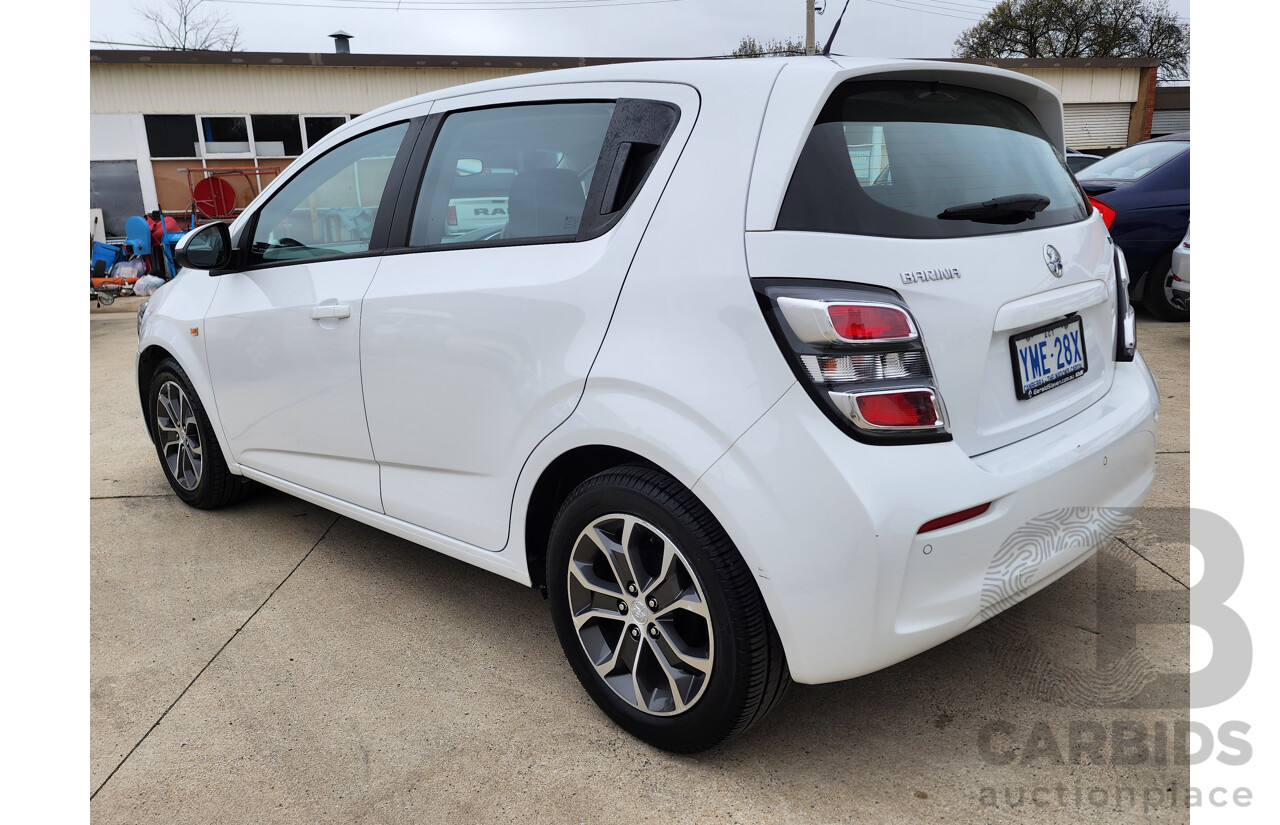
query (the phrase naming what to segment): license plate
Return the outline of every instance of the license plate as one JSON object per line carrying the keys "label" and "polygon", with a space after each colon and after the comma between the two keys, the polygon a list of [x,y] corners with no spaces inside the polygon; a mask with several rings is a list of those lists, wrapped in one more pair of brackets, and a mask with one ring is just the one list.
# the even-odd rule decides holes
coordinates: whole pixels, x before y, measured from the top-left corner
{"label": "license plate", "polygon": [[1087,367],[1082,321],[1078,315],[1068,318],[1010,338],[1016,392],[1019,399],[1030,399],[1084,375]]}

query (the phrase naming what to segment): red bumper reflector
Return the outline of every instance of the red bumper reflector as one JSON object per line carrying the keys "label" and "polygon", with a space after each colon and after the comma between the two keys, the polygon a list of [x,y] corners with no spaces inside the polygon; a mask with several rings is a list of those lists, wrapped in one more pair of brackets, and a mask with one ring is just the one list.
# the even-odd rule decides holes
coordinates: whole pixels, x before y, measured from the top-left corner
{"label": "red bumper reflector", "polygon": [[882,427],[926,427],[940,424],[932,393],[924,390],[908,390],[910,391],[872,394],[857,396],[856,402],[860,416],[869,424]]}
{"label": "red bumper reflector", "polygon": [[834,304],[828,306],[828,315],[837,334],[844,339],[854,341],[867,341],[901,339],[913,337],[913,332],[907,314],[902,310],[893,307],[849,304]]}
{"label": "red bumper reflector", "polygon": [[974,518],[987,512],[992,503],[988,502],[984,504],[953,513],[927,522],[919,528],[918,534],[934,531]]}

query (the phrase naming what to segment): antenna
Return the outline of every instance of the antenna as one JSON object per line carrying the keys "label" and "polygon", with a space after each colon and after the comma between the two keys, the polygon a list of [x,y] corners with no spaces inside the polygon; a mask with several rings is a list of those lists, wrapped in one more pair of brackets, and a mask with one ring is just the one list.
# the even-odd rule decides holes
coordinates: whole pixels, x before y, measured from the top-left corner
{"label": "antenna", "polygon": [[830,36],[827,41],[821,53],[825,57],[829,57],[831,46],[835,38],[841,23],[849,5],[849,0],[846,0],[845,4],[840,15],[837,19]]}

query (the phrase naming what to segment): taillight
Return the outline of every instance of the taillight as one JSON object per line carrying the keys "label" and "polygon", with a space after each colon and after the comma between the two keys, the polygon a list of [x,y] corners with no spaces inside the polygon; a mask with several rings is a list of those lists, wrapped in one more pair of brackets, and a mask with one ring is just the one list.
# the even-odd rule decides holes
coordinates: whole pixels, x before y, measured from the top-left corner
{"label": "taillight", "polygon": [[1125,257],[1118,247],[1114,247],[1113,256],[1113,266],[1115,270],[1117,301],[1117,326],[1115,356],[1117,362],[1133,362],[1136,352],[1136,320],[1134,310],[1129,300],[1130,280]]}
{"label": "taillight", "polygon": [[924,389],[909,389],[884,391],[850,395],[856,410],[856,421],[867,427],[891,429],[904,428],[919,428],[934,429],[943,423],[935,392]]}
{"label": "taillight", "polygon": [[1115,219],[1116,215],[1116,211],[1102,201],[1094,197],[1089,197],[1088,200],[1099,212],[1102,216],[1106,228],[1110,230]]}
{"label": "taillight", "polygon": [[915,332],[909,316],[904,310],[893,306],[870,304],[828,304],[826,309],[836,335],[843,341],[885,341],[908,340],[915,337]]}
{"label": "taillight", "polygon": [[835,423],[859,440],[875,443],[916,443],[949,439],[945,410],[933,379],[931,367],[919,329],[900,296],[885,288],[836,282],[787,280],[754,280],[761,307],[780,346],[807,391]]}
{"label": "taillight", "polygon": [[456,209],[455,205],[449,205],[447,208],[447,225],[451,227],[455,227],[458,225]]}

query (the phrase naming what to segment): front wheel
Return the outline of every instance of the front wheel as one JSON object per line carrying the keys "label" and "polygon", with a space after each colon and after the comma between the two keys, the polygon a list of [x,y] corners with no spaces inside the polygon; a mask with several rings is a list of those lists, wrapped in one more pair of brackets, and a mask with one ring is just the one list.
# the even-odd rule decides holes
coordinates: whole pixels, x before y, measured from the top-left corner
{"label": "front wheel", "polygon": [[1174,295],[1172,288],[1171,253],[1166,253],[1159,258],[1147,273],[1143,289],[1142,306],[1154,317],[1162,321],[1184,322],[1189,320],[1189,310],[1178,307],[1173,303]]}
{"label": "front wheel", "polygon": [[241,499],[252,488],[250,480],[231,474],[214,435],[208,417],[185,372],[171,359],[166,359],[157,369],[151,381],[147,398],[148,423],[165,476],[175,493],[186,503],[201,509],[215,509]]}
{"label": "front wheel", "polygon": [[603,711],[634,736],[666,750],[689,753],[709,748],[761,720],[791,684],[781,646],[750,571],[719,524],[689,490],[657,470],[629,465],[600,473],[577,487],[563,503],[552,528],[548,556],[548,593],[559,640],[580,682]]}

